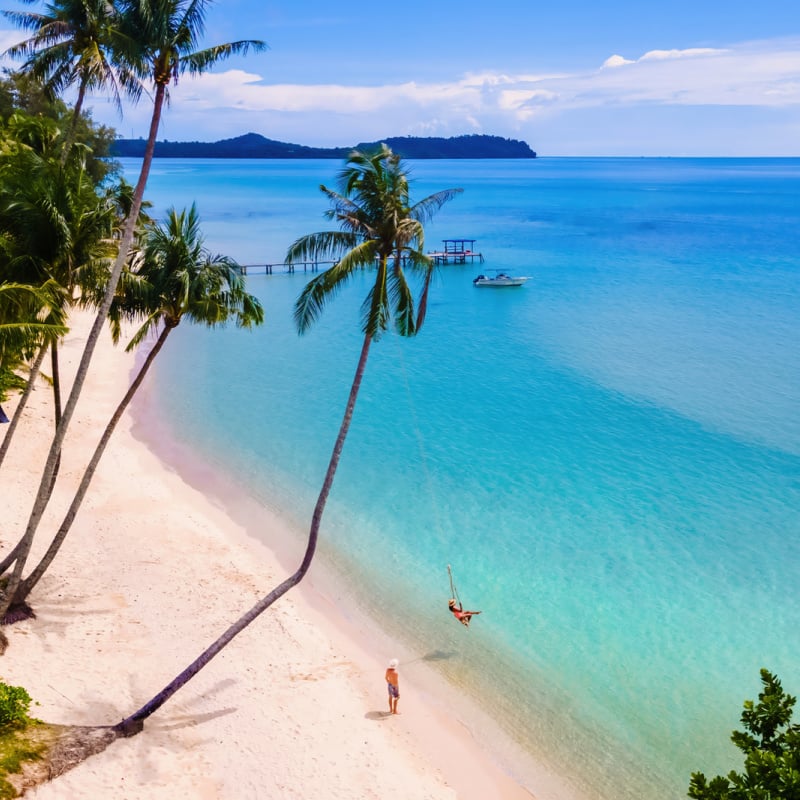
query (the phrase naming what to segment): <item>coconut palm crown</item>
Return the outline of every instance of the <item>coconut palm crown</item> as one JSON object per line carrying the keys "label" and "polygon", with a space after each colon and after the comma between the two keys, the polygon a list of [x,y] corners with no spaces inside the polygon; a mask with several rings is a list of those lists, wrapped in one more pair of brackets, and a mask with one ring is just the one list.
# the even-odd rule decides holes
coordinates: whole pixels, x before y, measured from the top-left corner
{"label": "coconut palm crown", "polygon": [[132,70],[118,58],[117,53],[123,42],[119,28],[121,18],[116,6],[108,0],[54,0],[46,6],[44,13],[21,11],[2,11],[4,15],[18,26],[31,32],[32,36],[8,49],[6,53],[12,57],[25,59],[21,69],[42,84],[47,95],[52,98],[62,95],[67,88],[77,83],[77,95],[62,157],[64,162],[73,143],[86,94],[91,91],[106,90],[120,114],[122,109],[121,95],[125,94],[135,100],[139,98],[142,88],[140,80]]}
{"label": "coconut palm crown", "polygon": [[183,320],[212,327],[232,322],[239,327],[248,328],[263,323],[263,309],[258,299],[245,290],[245,282],[237,263],[226,256],[211,254],[204,246],[197,209],[194,204],[187,210],[169,209],[163,223],[151,226],[144,236],[141,248],[134,257],[131,271],[123,274],[119,287],[119,297],[112,305],[109,316],[115,342],[120,339],[122,319],[143,321],[125,349],[130,351],[140,344],[150,332],[158,328],[173,329]]}
{"label": "coconut palm crown", "polygon": [[[384,144],[374,153],[352,151],[338,177],[339,192],[319,186],[332,204],[325,216],[338,222],[340,230],[310,234],[295,241],[287,252],[286,262],[338,259],[334,266],[309,282],[295,305],[295,320],[300,332],[304,334],[319,316],[329,300],[351,279],[357,269],[377,267],[375,282],[362,305],[362,331],[372,340],[377,340],[393,320],[397,332],[405,336],[415,336],[424,322],[433,263],[424,252],[424,225],[442,205],[463,190],[457,188],[440,191],[412,205],[409,196],[409,173],[400,157]],[[403,267],[421,274],[422,280],[416,312],[413,296]]]}

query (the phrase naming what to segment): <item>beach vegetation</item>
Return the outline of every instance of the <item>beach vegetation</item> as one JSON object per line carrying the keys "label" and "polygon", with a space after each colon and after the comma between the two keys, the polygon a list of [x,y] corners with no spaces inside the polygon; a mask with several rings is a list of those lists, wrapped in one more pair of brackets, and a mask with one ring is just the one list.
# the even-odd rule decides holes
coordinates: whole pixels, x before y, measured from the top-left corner
{"label": "beach vegetation", "polygon": [[[115,206],[109,199],[109,192],[101,189],[85,168],[84,148],[76,148],[68,161],[60,163],[60,131],[56,122],[46,117],[34,117],[17,111],[7,121],[5,146],[0,158],[0,279],[48,291],[51,298],[59,300],[60,306],[49,303],[49,313],[39,321],[49,326],[50,335],[41,341],[28,378],[29,386],[35,381],[46,350],[50,353],[50,383],[54,397],[54,425],[58,425],[61,413],[61,383],[58,357],[61,334],[56,333],[73,304],[86,305],[92,288],[105,280],[108,260],[114,255]],[[12,424],[0,451],[0,462],[4,456],[15,429]],[[14,416],[18,420],[28,395],[24,394]]]}
{"label": "beach vegetation", "polygon": [[63,315],[62,289],[55,281],[47,281],[42,287],[5,281],[0,283],[0,402],[6,400],[11,390],[25,390],[26,382],[20,375],[22,367],[32,355],[40,350],[42,344],[54,336],[62,336],[68,331]]}
{"label": "beach vegetation", "polygon": [[25,729],[39,722],[28,715],[32,699],[24,687],[10,685],[0,680],[0,798],[9,798],[18,796],[17,788],[7,778],[20,772],[24,763],[41,759],[45,746],[42,742],[34,740],[25,735]]}
{"label": "beach vegetation", "polygon": [[47,746],[42,742],[30,739],[25,733],[18,728],[0,728],[0,800],[21,796],[18,788],[8,779],[12,776],[19,775],[26,764],[41,761]]}
{"label": "beach vegetation", "polygon": [[8,685],[0,680],[0,799],[23,796],[27,790],[54,778],[73,767],[90,755],[100,752],[118,737],[109,727],[66,726],[45,723],[30,715],[31,697],[23,687]]}
{"label": "beach vegetation", "polygon": [[791,721],[796,698],[785,692],[779,679],[766,669],[761,669],[762,690],[758,696],[758,701],[746,700],[741,717],[743,730],[732,732],[731,739],[746,758],[742,772],[732,771],[725,776],[717,776],[709,780],[702,772],[692,773],[688,796],[697,800],[800,800],[800,725]]}
{"label": "beach vegetation", "polygon": [[97,184],[118,178],[119,164],[110,157],[116,134],[113,128],[94,122],[89,111],[83,111],[76,119],[71,109],[62,99],[50,96],[32,76],[20,71],[12,71],[0,76],[0,121],[3,125],[3,150],[13,143],[13,132],[9,130],[8,123],[14,115],[50,121],[58,130],[59,158],[67,152],[63,145],[65,133],[75,119],[74,143],[81,144],[84,168]]}
{"label": "beach vegetation", "polygon": [[[4,596],[0,601],[0,617],[12,622],[15,616],[7,617],[10,605],[16,596],[37,530],[49,500],[60,457],[62,445],[84,386],[94,351],[108,316],[122,271],[132,251],[162,112],[168,97],[168,87],[184,74],[200,75],[230,56],[265,48],[261,40],[242,40],[196,50],[204,32],[205,17],[212,0],[121,0],[118,4],[119,16],[113,20],[116,29],[113,52],[113,64],[119,76],[123,72],[146,86],[151,83],[155,88],[149,133],[138,179],[133,192],[130,209],[117,242],[116,257],[104,284],[104,292],[97,308],[95,319],[87,336],[70,391],[54,434],[24,534],[13,551],[13,565]],[[29,73],[33,74],[35,65],[29,64]]]}
{"label": "beach vegetation", "polygon": [[24,60],[21,71],[39,84],[48,100],[56,100],[68,88],[77,83],[77,96],[62,147],[60,162],[64,163],[75,141],[79,122],[87,92],[101,90],[108,94],[121,113],[121,92],[137,99],[142,89],[141,82],[116,53],[123,43],[120,27],[122,18],[119,8],[106,0],[53,0],[42,13],[23,11],[3,11],[4,15],[18,27],[31,32],[31,37],[8,48],[7,55]]}
{"label": "beach vegetation", "polygon": [[155,339],[130,386],[112,415],[90,460],[63,521],[41,561],[19,585],[11,606],[22,604],[53,562],[73,523],[111,436],[170,334],[183,320],[213,328],[232,322],[238,327],[249,328],[262,324],[264,319],[263,309],[257,298],[246,292],[244,278],[236,262],[225,256],[211,253],[205,248],[197,208],[193,205],[187,210],[170,209],[163,223],[150,225],[145,231],[141,243],[120,282],[119,292],[110,310],[113,338],[116,344],[122,336],[122,322],[141,323],[125,349],[131,351],[155,334]]}
{"label": "beach vegetation", "polygon": [[12,726],[23,726],[30,722],[29,712],[32,699],[27,691],[22,686],[12,686],[0,680],[0,729]]}
{"label": "beach vegetation", "polygon": [[[49,280],[39,286],[0,280],[0,403],[6,400],[12,391],[23,392],[0,448],[0,466],[12,440],[14,429],[19,420],[19,409],[30,394],[35,376],[47,350],[48,342],[57,337],[65,335],[68,330],[65,324],[63,290],[55,281]],[[33,378],[24,379],[21,374],[32,359],[34,363],[30,368]]]}

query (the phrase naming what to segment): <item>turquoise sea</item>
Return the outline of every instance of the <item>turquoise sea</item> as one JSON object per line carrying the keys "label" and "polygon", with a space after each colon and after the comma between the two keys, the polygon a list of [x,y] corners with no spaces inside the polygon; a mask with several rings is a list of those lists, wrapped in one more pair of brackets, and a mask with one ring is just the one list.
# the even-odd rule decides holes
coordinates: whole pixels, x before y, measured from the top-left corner
{"label": "turquoise sea", "polygon": [[[381,627],[496,719],[508,736],[570,784],[572,795],[593,800],[668,800],[684,797],[692,770],[715,774],[742,764],[728,734],[738,726],[743,700],[757,697],[761,666],[778,673],[788,691],[800,694],[800,366],[800,159],[558,159],[412,162],[415,198],[452,186],[466,189],[427,228],[427,249],[439,249],[442,238],[473,237],[487,263],[440,268],[424,330],[414,341],[388,335],[375,344],[324,522],[322,557],[339,578],[344,595],[374,616]],[[178,328],[159,359],[156,403],[177,437],[286,518],[303,539],[339,424],[361,344],[357,313],[371,275],[361,275],[333,303],[315,330],[300,339],[292,328],[291,306],[309,276],[302,272],[247,278],[266,308],[267,324],[255,333]],[[294,237],[329,227],[319,183],[334,184],[337,161],[155,161],[148,190],[155,216],[196,201],[209,247],[247,264],[281,261]],[[520,289],[478,290],[470,282],[478,272],[492,267],[532,276]],[[446,613],[451,563],[464,605],[484,611],[467,632]],[[125,160],[126,175],[136,177],[138,161]],[[517,762],[511,769],[527,783],[525,765]],[[512,751],[493,739],[501,759]]]}

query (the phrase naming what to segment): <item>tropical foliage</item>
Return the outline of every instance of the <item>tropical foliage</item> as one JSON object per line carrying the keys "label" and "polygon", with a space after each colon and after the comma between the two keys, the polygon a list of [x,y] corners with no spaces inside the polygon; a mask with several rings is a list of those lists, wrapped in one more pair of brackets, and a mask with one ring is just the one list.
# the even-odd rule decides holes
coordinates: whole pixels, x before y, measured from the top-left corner
{"label": "tropical foliage", "polygon": [[[58,152],[65,152],[63,145],[66,132],[75,118],[75,141],[81,145],[85,169],[99,186],[105,179],[115,178],[118,170],[118,164],[109,158],[115,133],[112,128],[94,123],[89,112],[84,112],[76,118],[73,112],[60,98],[52,99],[33,78],[21,72],[10,72],[0,77],[0,122],[6,125],[13,115],[21,115],[54,123],[60,137]],[[11,144],[13,137],[6,129],[4,138],[7,144]]]}
{"label": "tropical foliage", "polygon": [[63,290],[54,282],[49,282],[39,287],[15,283],[0,283],[0,402],[4,401],[12,390],[24,390],[26,382],[20,374],[28,358],[32,357],[46,342],[67,332],[63,316],[60,312],[63,307]]}
{"label": "tropical foliage", "polygon": [[29,711],[32,699],[24,687],[8,685],[0,679],[0,727],[23,725],[30,721]]}
{"label": "tropical foliage", "polygon": [[119,62],[116,52],[122,43],[119,27],[121,17],[117,8],[106,0],[56,0],[47,6],[44,14],[22,11],[3,11],[4,15],[18,26],[33,33],[30,38],[10,48],[7,53],[13,57],[26,59],[22,69],[42,86],[47,97],[53,100],[74,84],[78,83],[78,94],[63,147],[61,161],[65,161],[75,139],[78,124],[87,92],[104,89],[109,92],[115,105],[121,110],[121,90],[135,98],[141,93],[141,85],[135,75]]}
{"label": "tropical foliage", "polygon": [[[36,288],[48,287],[50,315],[39,316],[39,323],[50,326],[50,335],[38,342],[38,355],[31,364],[28,384],[32,387],[47,348],[51,354],[51,370],[56,425],[61,413],[61,391],[58,362],[58,326],[62,325],[69,307],[75,303],[86,304],[96,285],[105,281],[109,260],[117,251],[112,237],[116,223],[115,206],[108,191],[99,189],[96,181],[86,169],[86,148],[76,149],[72,157],[62,163],[60,145],[61,134],[57,122],[47,117],[36,117],[17,111],[11,115],[5,126],[0,153],[0,280]],[[27,389],[15,413],[15,418],[0,447],[0,464],[4,458],[29,394]],[[17,362],[12,368],[16,377],[36,352],[29,347],[17,353]]]}
{"label": "tropical foliage", "polygon": [[112,415],[87,467],[65,518],[41,561],[19,585],[10,607],[22,605],[55,558],[73,523],[112,434],[171,332],[184,320],[214,328],[232,322],[239,327],[250,328],[263,322],[263,310],[258,299],[245,291],[244,280],[236,263],[226,256],[211,254],[204,246],[197,210],[194,205],[187,211],[177,212],[171,208],[163,225],[153,225],[146,230],[141,248],[133,260],[133,269],[121,282],[121,292],[112,306],[110,315],[114,340],[119,341],[123,320],[143,322],[131,339],[126,349],[130,351],[147,340],[148,335],[157,336],[131,385]]}
{"label": "tropical foliage", "polygon": [[761,669],[762,690],[759,694],[757,704],[750,700],[745,701],[741,721],[744,731],[734,731],[731,736],[732,741],[745,756],[743,772],[732,771],[726,776],[716,776],[709,781],[701,771],[692,775],[688,796],[697,800],[800,800],[800,725],[790,722],[796,698],[785,693],[778,678],[767,670]]}
{"label": "tropical foliage", "polygon": [[[153,150],[169,85],[184,73],[201,74],[220,61],[232,55],[264,47],[258,40],[244,40],[197,50],[197,44],[202,37],[209,0],[120,0],[110,27],[101,27],[106,37],[113,28],[113,40],[104,40],[118,76],[123,74],[144,84],[153,83],[155,91],[148,141],[127,217],[118,242],[117,254],[104,288],[93,325],[89,332],[73,383],[56,428],[24,535],[13,551],[13,570],[9,577],[4,600],[0,600],[0,617],[4,617],[19,588],[33,541],[48,502],[59,463],[62,445],[84,385],[93,354],[110,310],[123,268],[131,253],[153,155]],[[36,77],[37,52],[40,56],[53,42],[46,38],[30,44],[28,72]],[[72,46],[57,51],[67,79],[78,74]]]}

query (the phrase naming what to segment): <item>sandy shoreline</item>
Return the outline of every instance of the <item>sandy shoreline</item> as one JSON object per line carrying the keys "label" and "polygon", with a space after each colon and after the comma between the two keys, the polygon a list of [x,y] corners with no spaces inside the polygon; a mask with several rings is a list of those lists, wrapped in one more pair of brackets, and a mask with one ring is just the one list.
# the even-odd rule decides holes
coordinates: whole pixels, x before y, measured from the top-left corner
{"label": "sandy shoreline", "polygon": [[[270,608],[148,722],[142,735],[121,741],[32,795],[38,798],[377,798],[522,799],[532,796],[499,769],[441,703],[431,702],[401,661],[401,715],[386,716],[385,662],[395,654],[390,641],[367,641],[315,585],[313,567],[309,581]],[[250,525],[281,527],[282,521],[259,506],[232,517],[208,494],[193,487],[215,479],[196,471],[190,483],[182,477],[178,452],[167,462],[140,440],[130,415],[125,417],[114,435],[65,547],[31,599],[39,618],[5,629],[11,643],[0,668],[4,681],[25,686],[38,703],[33,713],[53,723],[113,724],[155,694],[245,610],[288,574],[286,565],[251,535]],[[36,553],[42,552],[65,511],[89,454],[128,381],[134,360],[103,337],[65,445],[61,477],[37,539]],[[3,549],[20,536],[50,440],[50,392],[42,385],[35,393],[2,470],[4,503],[0,512]],[[65,383],[81,354],[88,319],[79,316],[63,350]]]}

